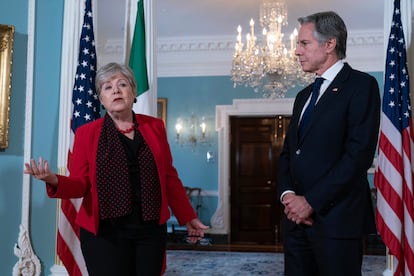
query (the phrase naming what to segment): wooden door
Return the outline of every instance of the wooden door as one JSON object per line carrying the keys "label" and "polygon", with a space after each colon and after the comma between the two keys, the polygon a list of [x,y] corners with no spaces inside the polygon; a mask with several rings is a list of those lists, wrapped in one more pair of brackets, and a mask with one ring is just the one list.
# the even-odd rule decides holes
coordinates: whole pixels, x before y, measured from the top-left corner
{"label": "wooden door", "polygon": [[230,181],[231,209],[231,243],[237,243],[275,244],[281,240],[280,224],[281,218],[281,210],[277,196],[277,163],[283,144],[284,137],[290,118],[279,116],[274,116],[265,118],[239,117],[230,117],[231,133],[230,159],[231,177]]}

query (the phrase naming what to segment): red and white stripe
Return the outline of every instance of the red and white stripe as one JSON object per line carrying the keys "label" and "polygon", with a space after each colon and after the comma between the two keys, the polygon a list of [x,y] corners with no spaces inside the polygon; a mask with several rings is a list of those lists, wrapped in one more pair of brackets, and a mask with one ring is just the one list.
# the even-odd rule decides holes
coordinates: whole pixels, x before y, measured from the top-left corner
{"label": "red and white stripe", "polygon": [[394,275],[414,275],[414,207],[413,184],[413,166],[412,159],[414,146],[413,139],[412,122],[400,133],[395,127],[386,115],[382,112],[381,119],[381,128],[377,164],[374,181],[377,188],[377,226],[385,244],[389,249],[389,253],[394,257]]}
{"label": "red and white stripe", "polygon": [[57,252],[66,268],[71,268],[71,271],[68,271],[69,275],[74,276],[88,275],[88,274],[81,250],[79,236],[79,226],[75,224],[76,217],[82,199],[62,199],[58,225],[57,244]]}
{"label": "red and white stripe", "polygon": [[[67,270],[70,276],[87,276],[88,274],[82,253],[80,243],[79,230],[79,226],[75,223],[77,214],[81,205],[82,199],[61,199],[59,218],[58,222],[57,245],[57,253]],[[73,147],[74,135],[72,131],[70,133],[70,148],[68,154],[68,158],[67,165],[70,161]]]}

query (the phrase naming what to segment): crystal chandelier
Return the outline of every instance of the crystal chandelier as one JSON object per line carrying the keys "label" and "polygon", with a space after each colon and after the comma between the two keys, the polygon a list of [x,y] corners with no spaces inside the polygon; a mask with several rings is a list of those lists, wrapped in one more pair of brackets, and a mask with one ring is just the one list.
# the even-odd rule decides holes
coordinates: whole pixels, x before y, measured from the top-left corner
{"label": "crystal chandelier", "polygon": [[246,36],[246,45],[245,49],[242,40],[242,29],[240,24],[237,29],[238,34],[232,63],[231,76],[234,86],[243,85],[252,87],[256,93],[262,88],[263,97],[270,98],[277,98],[284,97],[288,89],[297,85],[304,85],[312,81],[314,77],[312,74],[304,73],[297,58],[294,53],[296,45],[297,33],[296,28],[290,36],[290,50],[286,48],[282,31],[282,26],[287,25],[287,10],[285,2],[281,1],[264,0],[261,4],[260,9],[260,23],[263,29],[262,34],[262,46],[257,42],[257,38],[254,33],[254,22],[252,18],[250,21],[250,31]]}

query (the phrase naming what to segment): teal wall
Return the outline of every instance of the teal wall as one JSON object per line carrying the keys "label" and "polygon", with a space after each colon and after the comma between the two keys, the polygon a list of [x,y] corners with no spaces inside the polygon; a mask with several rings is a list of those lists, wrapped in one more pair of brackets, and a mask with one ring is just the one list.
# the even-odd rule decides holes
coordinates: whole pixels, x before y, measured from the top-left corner
{"label": "teal wall", "polygon": [[[0,153],[0,219],[1,223],[0,248],[0,275],[11,275],[13,267],[18,260],[12,250],[17,241],[21,219],[22,190],[24,154],[24,140],[26,77],[28,29],[28,0],[1,0],[0,5],[0,24],[8,24],[16,27],[13,61],[13,72],[10,113],[9,148]],[[180,116],[188,116],[192,113],[209,118],[209,123],[215,128],[215,105],[231,105],[234,98],[256,98],[261,96],[244,87],[234,88],[228,76],[222,77],[179,77],[158,79],[158,96],[168,98],[167,119],[167,130],[175,165],[185,185],[189,186],[200,187],[204,190],[216,192],[218,188],[217,137],[215,130],[211,131],[211,145],[197,147],[194,151],[187,147],[175,144],[175,119]],[[27,119],[33,121],[31,157],[42,156],[50,161],[52,169],[56,171],[58,142],[59,103],[61,48],[64,0],[36,0],[36,30],[34,59],[35,65],[34,71],[33,112]],[[55,262],[56,210],[56,200],[47,198],[44,184],[32,179],[30,215],[30,229],[32,246],[42,265],[42,275],[50,275],[49,269]],[[203,198],[200,214],[201,218],[207,225],[217,205],[217,196]],[[212,151],[217,158],[211,163],[206,162],[206,151]],[[382,72],[374,73],[382,87]],[[287,97],[294,97],[298,88],[288,91]]]}
{"label": "teal wall", "polygon": [[[34,80],[33,107],[33,113],[31,118],[33,123],[32,140],[32,152],[31,156],[35,158],[42,156],[51,162],[53,171],[58,169],[52,164],[57,164],[58,133],[59,111],[60,77],[61,49],[63,22],[63,14],[64,0],[56,0],[52,1],[44,0],[36,0],[36,24]],[[56,217],[57,205],[57,201],[46,196],[44,183],[36,180],[32,179],[31,206],[31,218],[30,216],[32,244],[36,254],[42,262],[42,275],[49,275],[49,269],[55,262]]]}
{"label": "teal wall", "polygon": [[13,253],[13,248],[18,236],[21,217],[22,172],[24,125],[24,109],[26,70],[27,27],[27,0],[10,0],[0,2],[0,24],[15,25],[14,48],[12,76],[13,74],[10,109],[9,148],[5,151],[0,152],[0,219],[1,223],[0,248],[0,275],[11,275],[12,267],[17,260]]}
{"label": "teal wall", "polygon": [[11,271],[13,264],[17,259],[13,256],[13,248],[14,244],[17,240],[21,215],[20,216],[21,205],[22,181],[21,170],[22,166],[24,125],[24,105],[26,57],[27,31],[27,8],[24,0],[10,1],[0,2],[0,24],[15,25],[14,55],[12,72],[13,76],[12,83],[12,94],[10,106],[10,124],[9,135],[16,138],[9,140],[9,149],[4,152],[0,152],[0,219],[2,226],[0,238],[0,275],[11,275]]}
{"label": "teal wall", "polygon": [[[17,242],[21,220],[22,188],[23,175],[25,108],[26,78],[28,30],[28,0],[1,0],[0,5],[0,24],[15,25],[15,37],[13,59],[11,100],[10,113],[9,146],[6,150],[0,153],[0,219],[2,226],[0,241],[0,275],[11,275],[13,267],[18,260],[13,251],[14,246]],[[34,73],[33,113],[26,119],[33,120],[32,147],[32,155],[37,156],[41,155],[50,160],[52,164],[56,164],[58,131],[57,126],[58,122],[60,67],[63,9],[63,0],[36,0],[36,31],[34,60],[35,64]],[[56,201],[48,199],[45,193],[44,185],[37,181],[32,181],[30,220],[29,222],[33,249],[40,260],[42,265],[42,275],[49,275],[49,269],[54,263],[55,256],[56,210]]]}

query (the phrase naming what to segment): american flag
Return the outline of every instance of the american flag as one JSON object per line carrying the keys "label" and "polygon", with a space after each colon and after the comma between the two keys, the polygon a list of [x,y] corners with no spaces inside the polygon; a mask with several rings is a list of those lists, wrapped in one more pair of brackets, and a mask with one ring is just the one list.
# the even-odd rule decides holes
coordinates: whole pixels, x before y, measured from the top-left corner
{"label": "american flag", "polygon": [[[100,117],[100,104],[95,89],[95,77],[97,64],[93,28],[93,24],[91,0],[86,0],[85,5],[84,18],[80,40],[79,54],[72,97],[72,112],[70,142],[70,148],[68,154],[68,165],[71,157],[73,142],[73,138],[77,128]],[[79,238],[79,226],[74,222],[81,203],[81,199],[72,199],[70,200],[61,200],[61,205],[58,225],[57,242],[57,254],[71,276],[83,275],[84,276],[88,274],[81,250]]]}
{"label": "american flag", "polygon": [[412,155],[413,151],[413,134],[409,86],[409,76],[407,68],[406,49],[400,11],[400,0],[395,0],[393,16],[387,50],[384,86],[384,92],[381,119],[381,127],[376,171],[374,178],[374,182],[377,188],[377,214],[376,218],[378,230],[393,259],[393,265],[394,275],[414,275],[414,216],[413,173]]}

